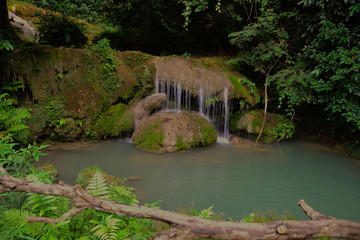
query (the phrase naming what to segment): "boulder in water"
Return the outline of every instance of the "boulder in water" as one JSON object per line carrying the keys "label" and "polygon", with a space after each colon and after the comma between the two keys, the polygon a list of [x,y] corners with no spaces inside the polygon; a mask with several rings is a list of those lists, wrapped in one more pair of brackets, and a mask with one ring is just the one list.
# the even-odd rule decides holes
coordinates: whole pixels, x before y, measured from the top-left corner
{"label": "boulder in water", "polygon": [[[293,134],[295,130],[295,127],[293,123],[283,115],[267,112],[266,123],[265,121],[264,129],[261,140],[267,142],[274,142],[279,140],[286,139],[290,138]],[[256,136],[260,131],[264,115],[264,111],[260,109],[245,111],[234,114],[230,122],[230,129],[233,131],[239,130],[243,130],[252,135]]]}
{"label": "boulder in water", "polygon": [[214,126],[204,117],[196,112],[184,111],[180,111],[178,112],[159,112],[154,114],[141,122],[137,127],[132,137],[133,143],[142,149],[155,151],[158,152],[173,152],[183,150],[188,150],[195,147],[209,145],[215,143],[217,138]]}

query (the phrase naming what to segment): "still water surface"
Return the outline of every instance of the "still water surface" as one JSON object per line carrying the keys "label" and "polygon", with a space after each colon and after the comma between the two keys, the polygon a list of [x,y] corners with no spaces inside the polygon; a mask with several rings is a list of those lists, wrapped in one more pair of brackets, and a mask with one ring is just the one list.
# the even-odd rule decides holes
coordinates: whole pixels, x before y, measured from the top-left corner
{"label": "still water surface", "polygon": [[75,150],[57,150],[49,151],[47,156],[42,160],[52,162],[60,172],[60,179],[72,185],[75,181],[78,173],[82,168],[93,165],[97,165],[109,174],[121,177],[142,176],[141,180],[129,181],[129,185],[135,188],[137,196],[142,203],[163,200],[158,206],[164,209],[176,210],[180,208],[188,208],[193,204],[198,208],[206,208],[214,204],[216,212],[223,212],[228,217],[239,219],[245,214],[255,211],[261,211],[274,210],[280,214],[287,211],[299,219],[307,219],[296,203],[300,199],[304,199],[315,209],[329,216],[360,222],[360,167],[358,162],[354,159],[299,143],[286,143],[263,146],[263,151],[254,151],[237,146],[216,144],[212,146],[185,152],[160,154],[141,151],[125,140],[115,140],[97,143],[93,143],[86,147]]}

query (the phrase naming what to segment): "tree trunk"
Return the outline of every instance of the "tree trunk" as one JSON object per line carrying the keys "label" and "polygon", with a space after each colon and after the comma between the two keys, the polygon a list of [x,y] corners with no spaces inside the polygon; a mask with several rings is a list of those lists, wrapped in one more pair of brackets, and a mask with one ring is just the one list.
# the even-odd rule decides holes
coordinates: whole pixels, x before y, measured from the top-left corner
{"label": "tree trunk", "polygon": [[160,233],[154,238],[158,240],[167,240],[172,239],[176,240],[208,238],[213,239],[234,239],[243,240],[258,239],[275,240],[298,239],[305,239],[323,237],[341,238],[355,240],[360,240],[360,223],[359,223],[328,217],[312,209],[303,199],[297,203],[312,220],[303,221],[285,220],[267,223],[250,223],[223,221],[203,219],[199,217],[186,215],[174,212],[140,206],[133,206],[117,203],[113,201],[102,199],[89,194],[78,185],[73,186],[69,186],[62,184],[42,184],[29,182],[23,179],[19,179],[9,176],[4,168],[0,165],[0,170],[4,175],[0,175],[0,193],[11,192],[25,192],[56,196],[61,196],[69,198],[74,201],[74,208],[57,219],[41,217],[34,217],[26,219],[29,222],[41,222],[53,224],[63,220],[68,219],[79,213],[84,209],[91,208],[104,212],[132,217],[154,219],[162,221],[171,225],[171,228]]}
{"label": "tree trunk", "polygon": [[10,28],[9,15],[8,16],[7,4],[7,0],[1,0],[0,3],[0,30],[5,32],[6,31]]}
{"label": "tree trunk", "polygon": [[268,88],[268,74],[265,80],[264,90],[265,94],[264,99],[265,103],[264,104],[264,114],[262,123],[260,131],[254,145],[254,148],[256,148],[259,140],[260,140],[261,137],[263,132],[264,126],[266,122],[267,113],[268,99],[267,86]]}

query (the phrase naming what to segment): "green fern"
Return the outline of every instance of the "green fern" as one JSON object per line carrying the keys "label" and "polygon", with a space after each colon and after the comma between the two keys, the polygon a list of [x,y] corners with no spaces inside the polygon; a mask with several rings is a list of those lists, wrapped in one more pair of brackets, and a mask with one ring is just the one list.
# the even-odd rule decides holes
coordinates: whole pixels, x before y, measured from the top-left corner
{"label": "green fern", "polygon": [[89,184],[86,188],[87,191],[91,194],[95,196],[100,197],[104,199],[109,199],[109,188],[107,184],[106,185],[106,181],[101,172],[98,171],[93,175]]}
{"label": "green fern", "polygon": [[[31,209],[31,212],[41,216],[56,218],[60,216],[64,213],[70,209],[70,203],[69,199],[63,197],[42,195],[40,194],[28,193],[27,196],[28,196],[24,206],[27,208]],[[26,175],[26,179],[35,183],[50,183],[49,180],[41,180],[36,174],[31,174],[27,176]]]}
{"label": "green fern", "polygon": [[15,108],[13,105],[15,101],[9,98],[9,94],[5,93],[0,95],[0,131],[4,132],[8,134],[12,134],[14,139],[24,142],[26,141],[28,130],[27,132],[28,127],[23,123],[30,118],[30,110],[25,108]]}
{"label": "green fern", "polygon": [[122,220],[115,218],[111,218],[114,216],[110,215],[102,222],[100,222],[95,220],[89,221],[97,225],[95,227],[90,230],[94,232],[94,237],[96,237],[101,240],[110,240],[117,239],[117,233],[116,233],[119,229],[118,225],[116,224]]}
{"label": "green fern", "polygon": [[[29,223],[25,220],[29,217],[35,217],[37,216],[26,210],[22,209],[9,209],[9,210],[2,212],[0,216],[0,231],[2,234],[7,233],[7,238],[2,239],[17,239],[16,237],[20,237],[18,239],[29,239],[29,237],[35,239],[54,239],[54,232],[56,231],[55,226],[43,223]],[[3,235],[0,236],[4,237]]]}

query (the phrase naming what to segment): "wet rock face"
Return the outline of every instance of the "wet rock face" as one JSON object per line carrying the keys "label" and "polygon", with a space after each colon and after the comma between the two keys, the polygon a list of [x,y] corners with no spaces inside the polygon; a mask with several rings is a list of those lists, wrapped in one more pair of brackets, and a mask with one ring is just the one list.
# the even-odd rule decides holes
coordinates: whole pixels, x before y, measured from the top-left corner
{"label": "wet rock face", "polygon": [[211,69],[204,68],[200,66],[198,67],[193,65],[185,59],[180,57],[167,58],[163,57],[160,57],[153,60],[154,64],[156,65],[158,77],[161,81],[162,80],[166,81],[172,84],[180,84],[183,90],[189,91],[191,95],[196,96],[199,94],[199,89],[203,88],[205,95],[221,95],[225,87],[229,89],[233,88],[231,83],[225,73]]}
{"label": "wet rock face", "polygon": [[148,117],[140,123],[133,134],[132,139],[133,143],[142,149],[155,151],[158,152],[173,152],[183,150],[188,150],[196,147],[209,145],[215,143],[217,138],[214,126],[208,122],[206,118],[195,112],[185,111],[181,111],[177,112],[160,112]]}

